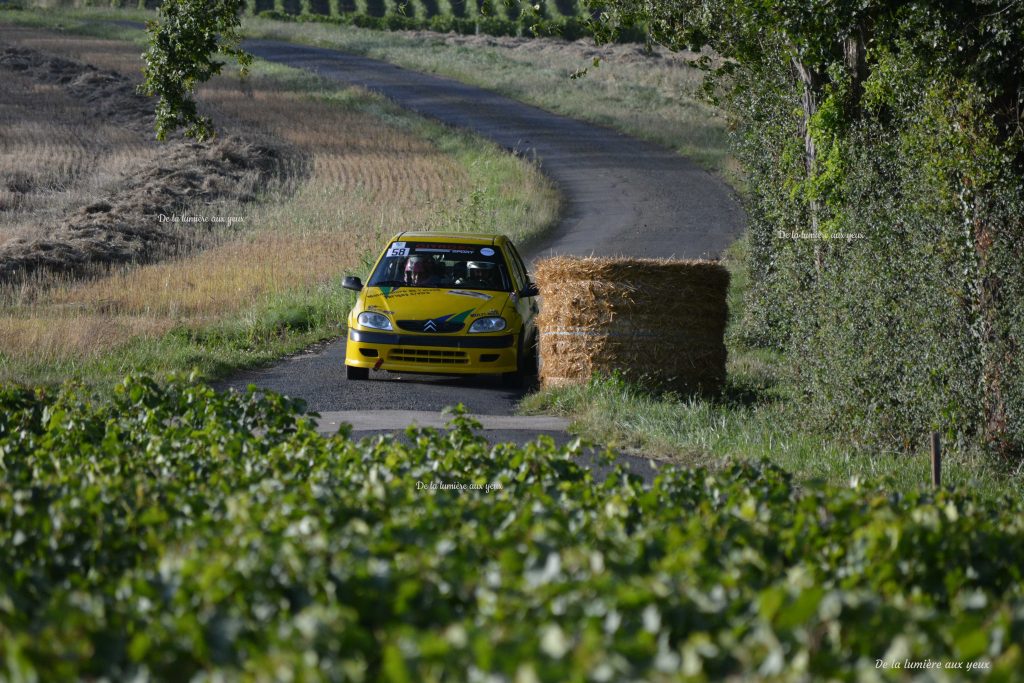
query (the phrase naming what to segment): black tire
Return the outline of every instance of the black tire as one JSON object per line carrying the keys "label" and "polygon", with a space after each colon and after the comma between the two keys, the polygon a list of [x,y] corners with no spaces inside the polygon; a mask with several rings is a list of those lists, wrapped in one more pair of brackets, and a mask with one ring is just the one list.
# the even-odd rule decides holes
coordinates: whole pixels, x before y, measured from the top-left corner
{"label": "black tire", "polygon": [[531,386],[538,376],[536,338],[531,336],[529,344],[524,348],[521,342],[517,362],[517,369],[512,372],[502,373],[502,386],[519,389]]}
{"label": "black tire", "polygon": [[525,370],[526,388],[535,389],[539,386],[540,380],[540,364],[539,341],[538,333],[535,332],[528,349],[527,364]]}
{"label": "black tire", "polygon": [[346,375],[348,380],[358,381],[359,380],[369,380],[369,369],[367,368],[350,366],[346,365]]}

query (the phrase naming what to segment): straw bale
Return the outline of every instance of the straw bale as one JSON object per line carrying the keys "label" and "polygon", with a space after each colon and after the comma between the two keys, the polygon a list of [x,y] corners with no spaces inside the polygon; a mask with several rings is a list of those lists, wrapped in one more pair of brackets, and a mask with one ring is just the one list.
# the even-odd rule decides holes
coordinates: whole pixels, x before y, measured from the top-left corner
{"label": "straw bale", "polygon": [[726,354],[724,335],[728,314],[726,298],[730,273],[715,261],[642,259],[580,258],[559,256],[538,263],[535,275],[544,302],[538,323],[540,330],[541,378],[546,387],[587,381],[595,372],[606,373],[617,371],[627,377],[646,381],[658,387],[683,392],[717,393],[724,385]]}

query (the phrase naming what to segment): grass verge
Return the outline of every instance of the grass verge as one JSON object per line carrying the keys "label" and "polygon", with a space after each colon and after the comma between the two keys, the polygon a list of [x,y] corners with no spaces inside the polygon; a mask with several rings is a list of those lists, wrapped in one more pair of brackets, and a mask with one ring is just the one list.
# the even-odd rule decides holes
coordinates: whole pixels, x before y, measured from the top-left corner
{"label": "grass verge", "polygon": [[[725,261],[732,274],[729,296],[731,326],[726,338],[729,352],[727,387],[718,400],[654,393],[617,377],[595,377],[585,385],[546,388],[524,399],[519,410],[527,414],[545,413],[571,418],[571,431],[599,443],[674,463],[719,469],[734,461],[755,462],[765,458],[793,473],[805,484],[821,481],[840,486],[867,480],[882,482],[893,491],[914,491],[930,482],[930,458],[925,449],[910,453],[877,453],[803,426],[795,408],[798,385],[787,375],[785,358],[778,353],[745,347],[733,333],[735,321],[742,319],[742,302],[748,279],[744,269],[746,241],[740,240],[727,252]],[[943,459],[943,484],[974,489],[989,495],[1008,495],[1019,499],[1024,497],[1021,473],[1010,474],[979,453],[948,448]]]}

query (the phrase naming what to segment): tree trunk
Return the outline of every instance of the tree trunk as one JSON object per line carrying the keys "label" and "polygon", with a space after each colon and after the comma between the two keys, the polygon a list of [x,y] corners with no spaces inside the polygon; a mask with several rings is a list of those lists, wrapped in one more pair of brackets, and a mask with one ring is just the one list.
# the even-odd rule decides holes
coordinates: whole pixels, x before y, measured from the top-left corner
{"label": "tree trunk", "polygon": [[[802,111],[803,115],[802,126],[805,148],[805,171],[809,179],[816,171],[816,147],[810,128],[810,123],[819,106],[819,98],[823,79],[816,71],[794,58],[792,62],[795,70],[803,85],[803,92],[801,98]],[[809,204],[809,215],[812,233],[817,234],[819,230],[819,217],[820,205],[817,199],[812,199]],[[815,264],[817,271],[821,272],[823,265],[822,247],[819,240],[815,245]]]}
{"label": "tree trunk", "polygon": [[844,63],[852,81],[851,104],[853,108],[853,118],[858,119],[861,115],[861,102],[863,94],[863,85],[869,75],[866,56],[867,31],[862,24],[852,33],[843,40]]}
{"label": "tree trunk", "polygon": [[802,128],[805,145],[805,167],[809,176],[814,170],[816,158],[815,144],[810,132],[810,120],[817,111],[822,79],[818,73],[794,58],[793,65],[795,70],[803,85],[803,90],[801,101],[803,115]]}

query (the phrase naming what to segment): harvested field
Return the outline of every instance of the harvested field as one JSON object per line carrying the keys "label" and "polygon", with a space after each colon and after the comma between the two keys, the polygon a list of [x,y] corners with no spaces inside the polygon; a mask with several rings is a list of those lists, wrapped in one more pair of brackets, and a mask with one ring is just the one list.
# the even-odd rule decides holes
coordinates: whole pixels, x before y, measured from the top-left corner
{"label": "harvested field", "polygon": [[213,226],[175,223],[164,218],[187,211],[191,206],[253,201],[257,188],[273,183],[282,176],[281,150],[265,143],[232,135],[206,145],[177,140],[163,146],[152,140],[152,102],[134,93],[135,85],[128,77],[83,63],[25,47],[0,49],[0,68],[11,96],[0,115],[0,123],[7,130],[0,169],[3,173],[5,194],[0,195],[0,282],[17,282],[38,272],[82,274],[115,264],[151,262],[192,250],[207,241],[202,234]]}
{"label": "harvested field", "polygon": [[[278,181],[268,187],[255,182],[239,186],[268,201],[241,203],[203,194],[203,181],[184,196],[195,201],[176,213],[184,217],[226,217],[241,219],[211,230],[186,227],[191,241],[171,259],[140,265],[127,261],[83,280],[68,273],[39,275],[0,287],[0,380],[54,381],[90,362],[103,363],[115,374],[141,364],[130,357],[111,354],[133,343],[151,348],[171,330],[184,330],[187,337],[211,326],[240,330],[241,340],[219,342],[246,350],[267,343],[244,331],[266,328],[265,311],[277,306],[343,305],[339,275],[363,269],[361,262],[395,231],[406,229],[494,229],[518,236],[547,226],[557,214],[557,198],[549,183],[530,165],[471,143],[438,126],[428,127],[361,91],[324,88],[315,79],[259,65],[247,86],[225,76],[200,92],[201,107],[211,108],[224,139],[242,132],[288,153],[275,158]],[[42,240],[55,221],[88,221],[93,214],[113,214],[120,195],[153,182],[152,174],[171,165],[170,147],[157,145],[147,127],[103,126],[88,108],[56,84],[47,84],[55,112],[78,112],[63,137],[41,129],[36,141],[59,140],[70,150],[32,151],[26,143],[19,154],[38,156],[19,209],[2,211],[0,240]],[[91,61],[123,72],[139,71],[137,45],[0,26],[0,45],[43,50],[66,59],[89,54]],[[68,191],[53,197],[42,186],[47,173]],[[320,320],[341,321],[343,310],[319,312]],[[190,367],[186,359],[171,359],[155,368]],[[22,116],[39,127],[55,118]],[[202,147],[210,156],[218,154],[216,144]],[[22,74],[27,90],[36,87]]]}

